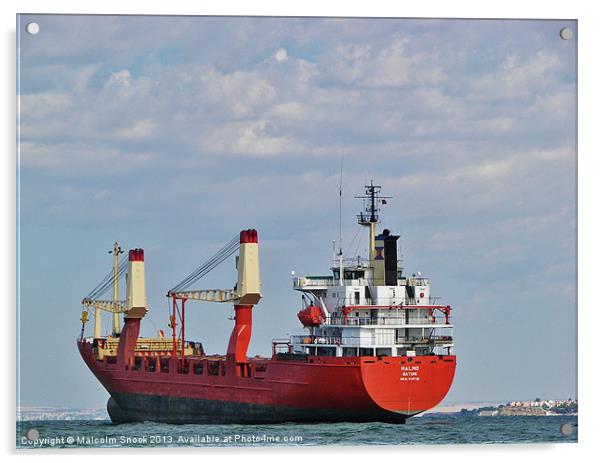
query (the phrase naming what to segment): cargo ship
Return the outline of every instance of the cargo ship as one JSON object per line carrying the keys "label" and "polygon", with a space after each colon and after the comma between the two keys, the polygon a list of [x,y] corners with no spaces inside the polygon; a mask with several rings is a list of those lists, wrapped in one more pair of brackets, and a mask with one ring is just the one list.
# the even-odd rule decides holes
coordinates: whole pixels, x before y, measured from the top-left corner
{"label": "cargo ship", "polygon": [[[339,239],[339,251],[333,246],[333,263],[327,276],[292,276],[292,288],[301,293],[301,307],[297,314],[304,332],[272,341],[272,357],[248,356],[247,352],[252,332],[253,310],[261,298],[258,232],[253,229],[244,230],[167,293],[170,310],[168,335],[161,329],[154,338],[140,337],[140,324],[148,312],[143,249],[131,249],[126,256],[116,242],[113,249],[113,270],[82,301],[82,329],[76,343],[83,360],[110,395],[107,406],[110,418],[115,423],[146,421],[179,423],[371,422],[404,423],[408,418],[432,408],[444,398],[452,384],[456,368],[450,306],[441,304],[430,293],[430,280],[418,273],[406,276],[398,249],[398,236],[380,227],[379,212],[391,197],[381,196],[381,187],[370,182],[360,197],[365,204],[357,217],[360,230],[368,230],[368,256],[344,256]],[[215,302],[234,305],[234,323],[225,355],[207,355],[201,343],[187,338],[185,309],[193,301]],[[204,275],[236,253],[237,282],[232,289],[195,289]],[[102,335],[102,315],[105,311],[113,314],[111,334]],[[126,279],[126,298],[119,300],[119,280]],[[86,325],[93,317],[94,336],[85,336]],[[112,289],[113,299],[101,298]]]}

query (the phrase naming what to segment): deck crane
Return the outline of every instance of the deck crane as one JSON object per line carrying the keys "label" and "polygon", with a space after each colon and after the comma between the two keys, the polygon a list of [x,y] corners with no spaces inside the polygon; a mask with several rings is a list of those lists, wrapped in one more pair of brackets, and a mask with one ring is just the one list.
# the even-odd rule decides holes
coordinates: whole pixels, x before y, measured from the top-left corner
{"label": "deck crane", "polygon": [[[252,308],[261,300],[261,287],[259,265],[258,237],[256,229],[248,229],[242,231],[221,249],[211,258],[193,272],[179,284],[170,290],[166,296],[172,300],[172,313],[170,317],[170,324],[173,339],[172,356],[177,357],[177,334],[176,330],[177,322],[176,317],[179,316],[181,327],[180,331],[181,349],[182,355],[181,360],[184,365],[185,321],[185,304],[187,300],[196,300],[223,303],[230,302],[234,304],[235,318],[235,325],[231,334],[227,351],[227,360],[239,366],[236,370],[238,375],[244,375],[247,358],[247,351],[251,336],[252,328]],[[238,250],[237,265],[238,276],[236,284],[233,289],[189,290],[191,286]],[[178,310],[178,301],[180,301],[181,310]]]}
{"label": "deck crane", "polygon": [[[109,312],[113,314],[113,322],[112,327],[113,335],[117,336],[121,333],[120,314],[127,312],[126,301],[119,300],[119,278],[125,273],[127,266],[127,260],[123,259],[119,262],[119,255],[124,253],[117,242],[115,242],[113,250],[108,252],[113,255],[114,259],[113,268],[101,281],[82,301],[86,315],[82,321],[84,325],[87,320],[87,311],[93,308],[95,312],[94,339],[101,339],[102,332],[101,311]],[[112,285],[113,289],[113,300],[108,300],[100,299],[109,289]]]}

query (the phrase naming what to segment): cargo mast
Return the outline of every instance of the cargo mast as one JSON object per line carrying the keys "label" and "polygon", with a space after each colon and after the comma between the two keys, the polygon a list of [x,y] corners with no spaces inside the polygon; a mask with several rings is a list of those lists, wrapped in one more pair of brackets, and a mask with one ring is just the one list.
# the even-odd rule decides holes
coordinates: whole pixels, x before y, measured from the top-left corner
{"label": "cargo mast", "polygon": [[[113,276],[113,299],[114,307],[116,307],[119,300],[119,285],[118,281],[119,265],[119,255],[123,253],[123,251],[116,240],[113,250],[108,252],[113,254],[114,259]],[[118,336],[121,332],[121,327],[120,314],[117,312],[113,312],[113,335]]]}

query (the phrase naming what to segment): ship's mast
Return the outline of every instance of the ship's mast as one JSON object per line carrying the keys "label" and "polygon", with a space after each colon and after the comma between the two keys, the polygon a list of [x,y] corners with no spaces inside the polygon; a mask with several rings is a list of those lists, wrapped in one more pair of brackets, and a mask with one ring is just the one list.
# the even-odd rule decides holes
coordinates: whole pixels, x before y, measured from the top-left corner
{"label": "ship's mast", "polygon": [[374,267],[374,261],[375,239],[375,230],[378,219],[376,212],[375,199],[375,188],[372,180],[369,188],[368,186],[368,191],[370,195],[370,249],[370,263],[371,267]]}
{"label": "ship's mast", "polygon": [[341,158],[341,166],[339,188],[339,285],[343,286],[343,276],[344,268],[343,261],[342,238],[342,190],[343,168],[343,158]]}
{"label": "ship's mast", "polygon": [[[113,299],[114,307],[116,307],[119,299],[119,291],[118,274],[119,266],[118,262],[119,258],[119,254],[124,253],[116,240],[113,250],[108,253],[112,253],[114,257],[113,287]],[[118,335],[121,333],[121,329],[120,314],[116,312],[113,312],[113,335]]]}
{"label": "ship's mast", "polygon": [[371,268],[374,268],[375,239],[376,231],[376,225],[379,219],[378,213],[379,209],[376,203],[386,204],[385,199],[390,199],[390,196],[380,196],[379,194],[382,188],[381,186],[373,184],[372,180],[370,184],[365,186],[365,195],[354,197],[360,199],[369,200],[368,204],[362,212],[358,216],[358,222],[360,225],[369,226],[370,231],[369,258]]}

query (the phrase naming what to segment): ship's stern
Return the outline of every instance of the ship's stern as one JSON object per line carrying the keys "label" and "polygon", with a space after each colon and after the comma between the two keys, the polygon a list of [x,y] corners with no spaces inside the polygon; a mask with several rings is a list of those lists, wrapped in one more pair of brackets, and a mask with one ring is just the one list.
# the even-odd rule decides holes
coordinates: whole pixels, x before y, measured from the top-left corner
{"label": "ship's stern", "polygon": [[431,355],[429,356],[366,358],[361,360],[361,374],[363,383],[367,393],[376,404],[383,409],[403,416],[407,418],[431,409],[441,402],[448,393],[454,378],[456,366],[456,357],[452,355]]}

